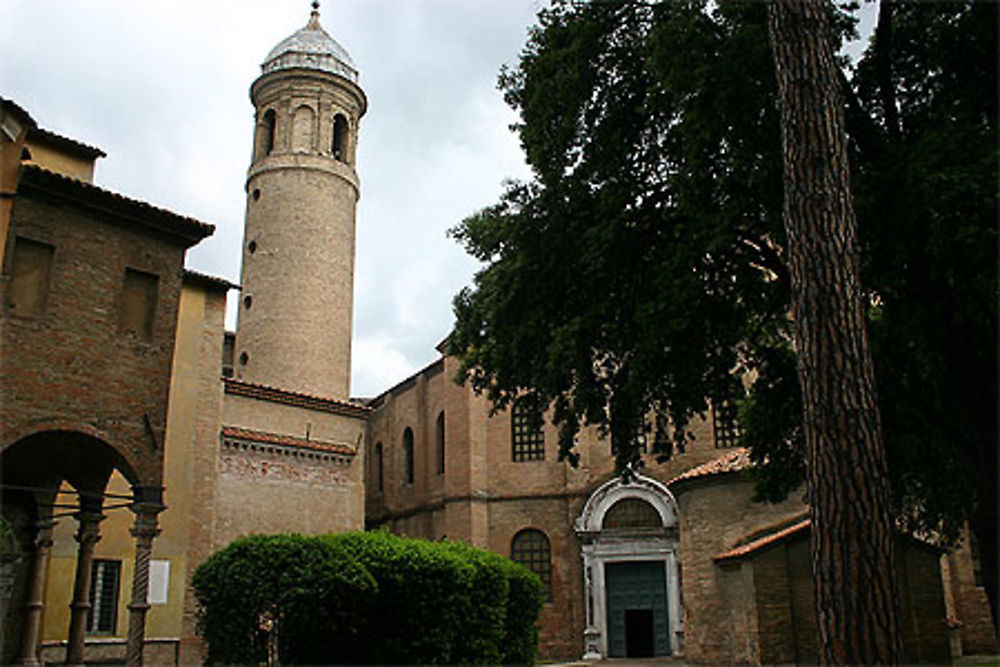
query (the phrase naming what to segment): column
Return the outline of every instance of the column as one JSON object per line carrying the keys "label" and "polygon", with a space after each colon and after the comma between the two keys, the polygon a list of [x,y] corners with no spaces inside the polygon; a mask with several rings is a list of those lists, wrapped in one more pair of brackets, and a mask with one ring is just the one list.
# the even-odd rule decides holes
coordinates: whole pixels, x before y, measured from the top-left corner
{"label": "column", "polygon": [[31,574],[26,601],[24,605],[25,613],[20,652],[17,662],[22,665],[39,665],[37,654],[38,638],[44,603],[46,565],[51,551],[55,521],[50,518],[37,521]]}
{"label": "column", "polygon": [[146,616],[148,609],[149,565],[153,540],[160,532],[157,522],[159,513],[165,508],[160,499],[162,495],[162,487],[134,487],[134,496],[137,501],[130,506],[135,515],[135,522],[130,532],[135,539],[135,561],[131,601],[128,606],[129,614],[129,623],[125,664],[129,667],[142,665]]}
{"label": "column", "polygon": [[80,500],[80,510],[74,515],[80,525],[75,538],[79,543],[72,601],[70,605],[71,612],[66,661],[67,666],[83,665],[87,617],[90,609],[90,596],[92,565],[94,547],[100,539],[99,523],[106,517],[101,512],[102,498],[84,497],[81,493]]}

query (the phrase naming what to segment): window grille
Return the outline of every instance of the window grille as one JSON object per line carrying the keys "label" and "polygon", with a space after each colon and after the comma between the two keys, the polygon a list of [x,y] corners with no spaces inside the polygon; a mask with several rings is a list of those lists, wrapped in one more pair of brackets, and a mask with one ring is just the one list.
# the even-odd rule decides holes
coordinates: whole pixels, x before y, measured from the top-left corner
{"label": "window grille", "polygon": [[551,601],[551,550],[549,540],[543,532],[532,529],[521,530],[514,537],[511,544],[511,560],[522,565],[539,576],[544,586],[546,599]]}
{"label": "window grille", "polygon": [[723,401],[713,406],[713,431],[716,448],[730,448],[740,446],[741,432],[737,419],[736,405],[728,401]]}
{"label": "window grille", "polygon": [[605,515],[602,527],[606,529],[652,528],[660,528],[663,524],[659,512],[647,502],[636,498],[625,498],[615,503]]}
{"label": "window grille", "polygon": [[91,571],[90,606],[87,617],[87,632],[91,634],[114,634],[116,625],[119,587],[121,570],[121,561],[96,559],[92,563]]}
{"label": "window grille", "polygon": [[542,428],[542,418],[541,411],[530,401],[521,400],[515,403],[512,409],[512,457],[515,462],[538,460],[544,460],[544,434]]}

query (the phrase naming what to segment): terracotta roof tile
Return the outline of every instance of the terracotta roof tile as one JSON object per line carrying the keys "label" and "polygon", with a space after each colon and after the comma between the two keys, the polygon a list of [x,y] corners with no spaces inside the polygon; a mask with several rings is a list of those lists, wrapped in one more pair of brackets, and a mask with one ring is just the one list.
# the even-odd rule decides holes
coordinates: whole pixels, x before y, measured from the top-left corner
{"label": "terracotta roof tile", "polygon": [[736,448],[717,458],[688,470],[673,478],[667,485],[673,485],[674,483],[745,470],[751,466],[751,462],[748,448]]}
{"label": "terracotta roof tile", "polygon": [[184,268],[184,278],[193,282],[199,283],[208,287],[221,290],[239,289],[240,286],[220,277],[211,275]]}
{"label": "terracotta roof tile", "polygon": [[18,191],[35,191],[41,194],[61,198],[103,212],[110,213],[130,223],[136,223],[184,240],[189,247],[214,232],[214,226],[119,194],[82,181],[55,173],[34,165],[22,165]]}
{"label": "terracotta roof tile", "polygon": [[101,149],[36,126],[30,130],[27,137],[29,141],[33,141],[38,144],[46,145],[79,155],[85,158],[92,159],[100,157],[105,157],[108,155]]}
{"label": "terracotta roof tile", "polygon": [[713,560],[718,562],[738,559],[785,540],[809,528],[811,519],[805,518],[784,528],[741,545],[723,553],[713,556]]}
{"label": "terracotta roof tile", "polygon": [[280,445],[353,456],[357,453],[353,448],[338,444],[299,438],[283,435],[235,427],[223,426],[221,432],[223,437],[252,441],[258,443]]}
{"label": "terracotta roof tile", "polygon": [[371,412],[371,408],[354,402],[337,399],[319,397],[230,378],[224,378],[225,393],[240,396],[295,406],[313,410],[356,417],[365,417]]}

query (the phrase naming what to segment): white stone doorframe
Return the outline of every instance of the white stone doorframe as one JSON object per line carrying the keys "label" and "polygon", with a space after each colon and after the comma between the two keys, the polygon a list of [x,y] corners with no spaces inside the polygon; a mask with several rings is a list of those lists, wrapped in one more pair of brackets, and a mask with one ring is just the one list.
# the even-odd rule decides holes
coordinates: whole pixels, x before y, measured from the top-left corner
{"label": "white stone doorframe", "polygon": [[[580,516],[576,519],[574,528],[581,541],[581,555],[583,562],[586,627],[584,632],[585,660],[598,660],[608,657],[608,643],[605,574],[605,566],[609,563],[636,561],[659,561],[663,563],[667,590],[668,629],[672,656],[683,656],[683,610],[681,602],[679,570],[680,566],[677,508],[675,500],[670,492],[663,484],[642,475],[636,475],[632,481],[625,482],[618,476],[599,487],[588,499]],[[658,511],[663,525],[662,531],[643,529],[631,531],[619,530],[603,531],[602,527],[605,514],[616,502],[626,498],[633,498],[645,501]]]}

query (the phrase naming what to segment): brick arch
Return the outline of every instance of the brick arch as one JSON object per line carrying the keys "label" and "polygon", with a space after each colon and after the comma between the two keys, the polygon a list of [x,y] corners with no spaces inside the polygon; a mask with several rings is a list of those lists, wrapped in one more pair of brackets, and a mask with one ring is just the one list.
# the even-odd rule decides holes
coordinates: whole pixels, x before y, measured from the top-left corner
{"label": "brick arch", "polygon": [[[88,423],[74,420],[56,418],[36,421],[11,430],[6,438],[0,445],[0,454],[6,462],[16,458],[21,454],[18,450],[24,447],[39,447],[64,453],[87,455],[100,453],[104,461],[120,472],[133,487],[159,484],[159,479],[145,480],[135,471],[141,468],[127,449],[116,445],[106,432]],[[71,460],[57,460],[52,469],[72,468],[75,463]],[[68,480],[71,475],[60,474],[61,478]],[[55,442],[55,447],[42,443]]]}

